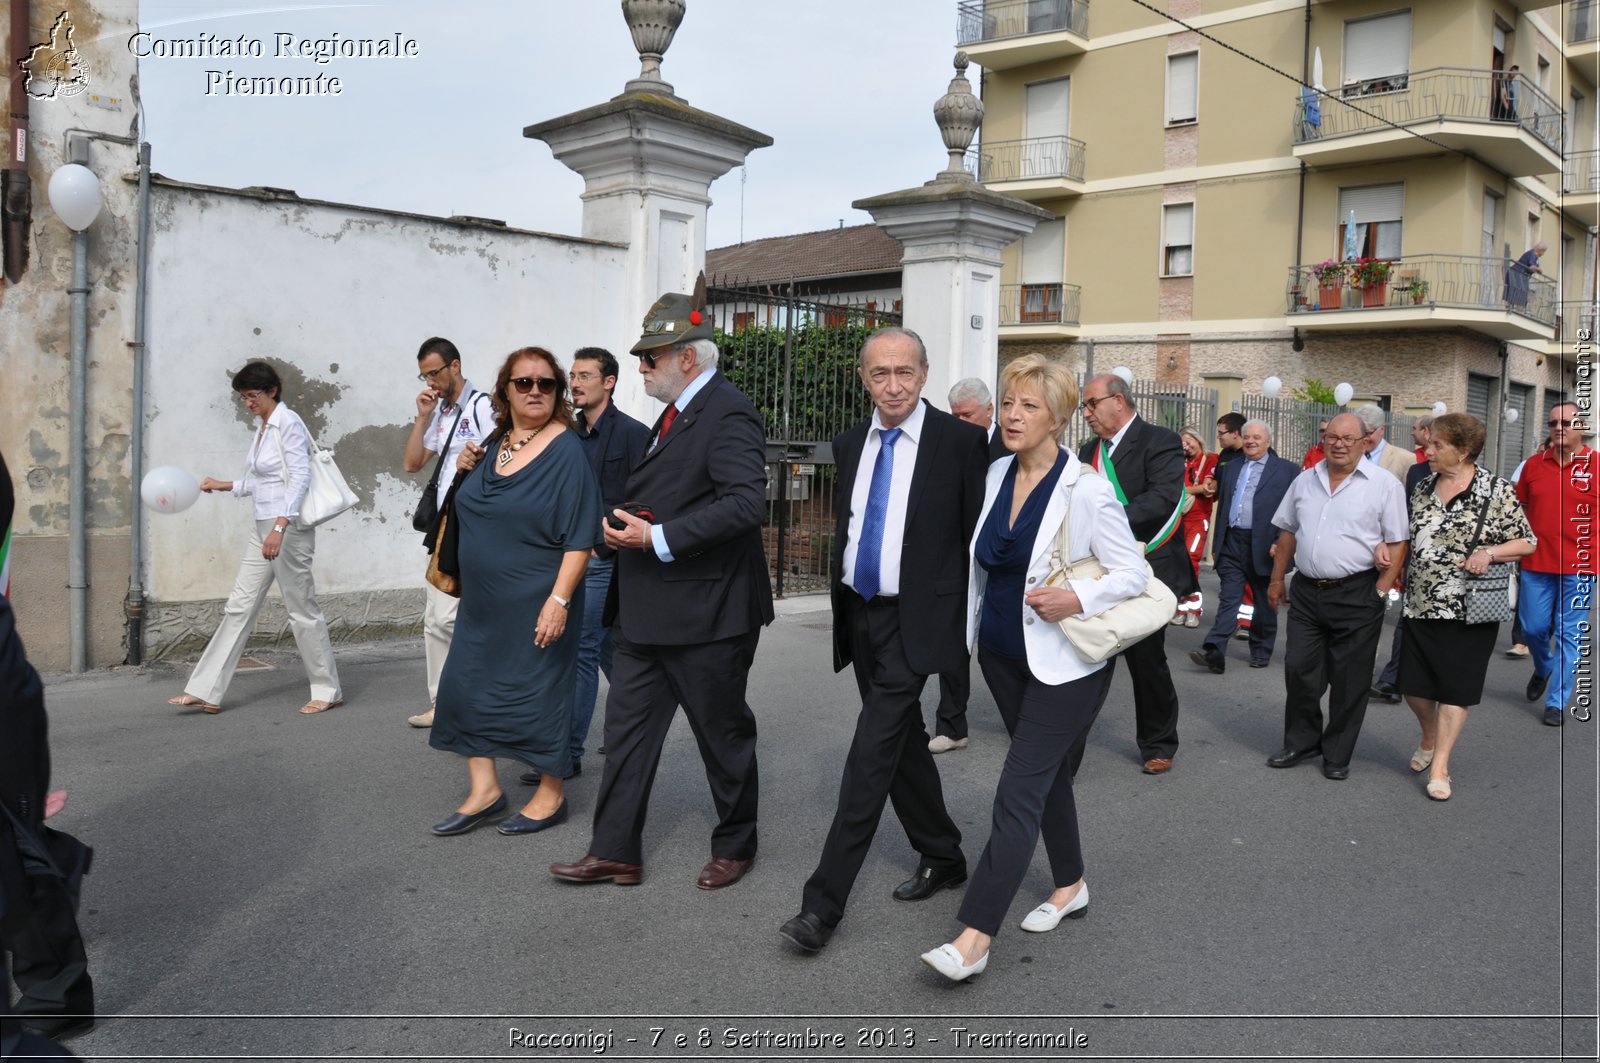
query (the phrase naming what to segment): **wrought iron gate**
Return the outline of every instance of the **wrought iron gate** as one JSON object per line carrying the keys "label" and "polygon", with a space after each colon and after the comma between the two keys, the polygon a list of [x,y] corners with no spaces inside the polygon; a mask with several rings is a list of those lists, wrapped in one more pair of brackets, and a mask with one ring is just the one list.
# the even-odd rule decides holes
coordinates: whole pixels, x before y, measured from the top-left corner
{"label": "wrought iron gate", "polygon": [[777,596],[827,592],[835,523],[833,437],[870,414],[869,400],[856,372],[861,344],[872,329],[900,323],[898,291],[837,293],[802,289],[791,283],[768,286],[741,286],[724,278],[708,286],[708,308],[714,315],[721,371],[759,408],[766,426],[768,487],[765,538],[774,591]]}

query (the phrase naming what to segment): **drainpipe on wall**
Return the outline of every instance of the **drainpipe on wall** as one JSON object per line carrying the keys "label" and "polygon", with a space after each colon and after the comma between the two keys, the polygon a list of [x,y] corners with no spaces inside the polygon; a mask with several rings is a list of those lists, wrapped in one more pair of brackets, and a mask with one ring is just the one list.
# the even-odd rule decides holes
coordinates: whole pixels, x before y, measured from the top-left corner
{"label": "drainpipe on wall", "polygon": [[144,518],[140,495],[144,469],[143,433],[145,408],[146,316],[148,281],[148,242],[150,215],[150,144],[141,143],[139,150],[138,214],[134,336],[131,344],[133,361],[132,388],[132,411],[130,437],[132,494],[130,530],[130,571],[128,592],[124,604],[129,665],[143,664],[142,625],[144,610],[144,592],[142,584],[143,545],[142,536]]}
{"label": "drainpipe on wall", "polygon": [[[12,285],[20,281],[28,265],[31,218],[31,186],[26,157],[29,126],[29,110],[23,77],[13,72],[9,79],[10,140],[7,167],[0,177],[0,242],[3,246],[4,275]],[[10,0],[9,53],[14,62],[29,53],[29,0]]]}
{"label": "drainpipe on wall", "polygon": [[[1302,263],[1305,201],[1308,176],[1308,167],[1302,159],[1299,168],[1298,195],[1295,235],[1294,263],[1296,268]],[[1309,85],[1311,74],[1311,23],[1312,19],[1311,0],[1306,0],[1304,23],[1302,85]],[[1292,349],[1297,353],[1304,350],[1304,341],[1297,325],[1292,328]]]}
{"label": "drainpipe on wall", "polygon": [[[74,674],[87,670],[87,575],[86,488],[87,470],[86,447],[86,377],[88,314],[88,236],[86,229],[74,232],[70,322],[71,335],[69,477],[69,571],[70,669]],[[89,159],[88,140],[68,137],[68,162],[87,165]]]}

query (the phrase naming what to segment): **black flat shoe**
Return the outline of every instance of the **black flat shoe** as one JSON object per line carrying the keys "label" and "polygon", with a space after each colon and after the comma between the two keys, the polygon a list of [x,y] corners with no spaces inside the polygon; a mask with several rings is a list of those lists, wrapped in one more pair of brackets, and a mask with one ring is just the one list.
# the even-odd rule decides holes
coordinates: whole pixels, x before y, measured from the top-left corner
{"label": "black flat shoe", "polygon": [[1289,768],[1310,757],[1317,756],[1321,753],[1320,747],[1313,747],[1312,749],[1301,751],[1295,751],[1285,748],[1272,756],[1266,762],[1269,767],[1276,768]]}
{"label": "black flat shoe", "polygon": [[509,817],[498,826],[497,831],[506,836],[533,834],[566,821],[568,814],[568,805],[564,800],[556,811],[542,819],[533,819],[518,813]]}
{"label": "black flat shoe", "polygon": [[780,935],[805,952],[812,953],[819,952],[831,938],[834,928],[825,924],[818,915],[803,911],[799,914],[787,921],[779,930]]}
{"label": "black flat shoe", "polygon": [[502,793],[499,798],[489,806],[479,812],[470,814],[456,812],[431,828],[436,835],[445,836],[457,835],[468,832],[489,818],[505,812],[508,806],[506,796]]}
{"label": "black flat shoe", "polygon": [[1332,765],[1325,762],[1322,768],[1322,773],[1326,779],[1334,781],[1343,781],[1348,779],[1350,772],[1348,765]]}
{"label": "black flat shoe", "polygon": [[1526,699],[1530,702],[1537,702],[1544,696],[1548,686],[1550,676],[1539,677],[1536,673],[1529,681],[1525,691]]}
{"label": "black flat shoe", "polygon": [[964,864],[939,867],[921,864],[912,877],[899,885],[893,892],[894,899],[905,901],[918,901],[926,899],[942,889],[951,888],[963,884],[968,877]]}

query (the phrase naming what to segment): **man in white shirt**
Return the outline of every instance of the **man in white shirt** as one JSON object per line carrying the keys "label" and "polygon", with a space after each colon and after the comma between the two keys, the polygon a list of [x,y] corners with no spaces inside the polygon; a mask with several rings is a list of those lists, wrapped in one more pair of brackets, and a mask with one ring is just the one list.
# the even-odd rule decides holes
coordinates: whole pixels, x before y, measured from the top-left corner
{"label": "man in white shirt", "polygon": [[[425,385],[416,398],[416,416],[404,450],[404,471],[416,474],[434,458],[433,489],[436,509],[442,505],[455,477],[457,460],[467,443],[481,446],[497,425],[490,395],[474,390],[462,373],[459,351],[452,342],[438,336],[424,341],[418,352],[418,378]],[[424,582],[426,597],[423,620],[429,709],[407,718],[412,727],[431,727],[439,680],[453,635],[458,600]]]}

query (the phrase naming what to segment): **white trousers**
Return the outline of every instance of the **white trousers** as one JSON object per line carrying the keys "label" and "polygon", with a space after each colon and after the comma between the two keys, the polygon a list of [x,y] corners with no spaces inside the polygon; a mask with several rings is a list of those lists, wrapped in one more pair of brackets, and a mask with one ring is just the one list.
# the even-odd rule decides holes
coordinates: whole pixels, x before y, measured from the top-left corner
{"label": "white trousers", "polygon": [[316,530],[291,525],[284,536],[278,557],[269,561],[261,555],[264,538],[272,529],[274,520],[260,520],[256,523],[219,625],[190,677],[184,693],[220,707],[271,585],[277,580],[289,620],[291,629],[310,683],[311,699],[330,702],[342,699],[329,630],[315,597],[312,569]]}
{"label": "white trousers", "polygon": [[452,641],[459,599],[444,593],[431,584],[425,583],[426,599],[423,620],[428,695],[430,707],[436,706],[438,689],[443,667]]}

